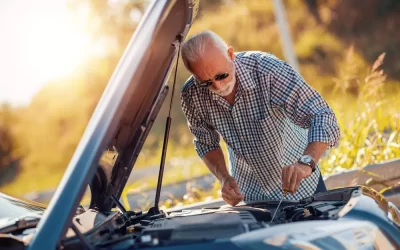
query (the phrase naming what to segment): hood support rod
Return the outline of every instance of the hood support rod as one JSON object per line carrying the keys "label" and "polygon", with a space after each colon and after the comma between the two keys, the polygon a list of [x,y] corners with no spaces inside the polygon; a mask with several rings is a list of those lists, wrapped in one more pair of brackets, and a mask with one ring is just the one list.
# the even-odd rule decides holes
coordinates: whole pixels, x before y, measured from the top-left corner
{"label": "hood support rod", "polygon": [[178,52],[176,60],[176,65],[174,74],[174,78],[171,96],[169,109],[168,116],[166,121],[166,125],[163,143],[162,154],[159,172],[156,192],[155,201],[154,207],[150,208],[147,214],[149,216],[151,216],[163,214],[159,209],[160,194],[161,192],[163,176],[165,165],[166,156],[169,136],[171,121],[171,112],[173,101],[174,94],[175,90],[176,80],[177,75],[179,58],[180,54],[180,46],[183,39],[183,36],[180,34],[176,36],[177,40],[173,45],[174,46],[178,49]]}

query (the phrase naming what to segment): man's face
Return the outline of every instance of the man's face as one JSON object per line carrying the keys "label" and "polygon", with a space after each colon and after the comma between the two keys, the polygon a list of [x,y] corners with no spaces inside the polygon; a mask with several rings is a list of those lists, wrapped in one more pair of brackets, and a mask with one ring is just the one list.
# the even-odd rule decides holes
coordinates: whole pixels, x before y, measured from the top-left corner
{"label": "man's face", "polygon": [[233,49],[230,47],[228,51],[228,58],[225,52],[211,45],[206,47],[206,53],[202,58],[195,62],[191,63],[190,69],[193,74],[195,78],[197,83],[203,83],[209,80],[211,84],[208,88],[213,92],[221,96],[227,96],[232,93],[236,83],[235,71],[234,66],[233,60],[234,58]]}

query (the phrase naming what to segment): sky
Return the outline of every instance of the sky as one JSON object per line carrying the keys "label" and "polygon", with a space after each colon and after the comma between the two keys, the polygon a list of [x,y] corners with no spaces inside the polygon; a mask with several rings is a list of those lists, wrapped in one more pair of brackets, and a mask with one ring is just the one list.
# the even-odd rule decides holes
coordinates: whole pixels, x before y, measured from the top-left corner
{"label": "sky", "polygon": [[78,15],[73,16],[65,5],[66,0],[0,0],[0,103],[9,103],[14,106],[27,105],[35,94],[49,81],[71,74],[87,57],[90,46],[90,39],[83,29]]}

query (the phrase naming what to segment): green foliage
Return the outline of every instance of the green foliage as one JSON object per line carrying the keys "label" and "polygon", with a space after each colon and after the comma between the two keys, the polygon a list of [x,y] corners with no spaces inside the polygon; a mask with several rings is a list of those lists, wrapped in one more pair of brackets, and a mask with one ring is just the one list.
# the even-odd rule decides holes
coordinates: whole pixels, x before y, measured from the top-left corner
{"label": "green foliage", "polygon": [[16,175],[18,171],[18,167],[19,167],[17,158],[14,153],[15,147],[13,137],[11,130],[11,127],[14,119],[9,107],[6,105],[0,106],[0,185],[9,182]]}

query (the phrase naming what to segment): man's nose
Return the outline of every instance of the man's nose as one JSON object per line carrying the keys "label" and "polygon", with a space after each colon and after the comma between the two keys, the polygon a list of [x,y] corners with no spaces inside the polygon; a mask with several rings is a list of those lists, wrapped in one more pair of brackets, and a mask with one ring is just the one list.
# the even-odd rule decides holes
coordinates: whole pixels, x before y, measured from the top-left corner
{"label": "man's nose", "polygon": [[217,81],[213,80],[212,83],[213,88],[217,90],[220,90],[221,89],[223,85],[221,81]]}

